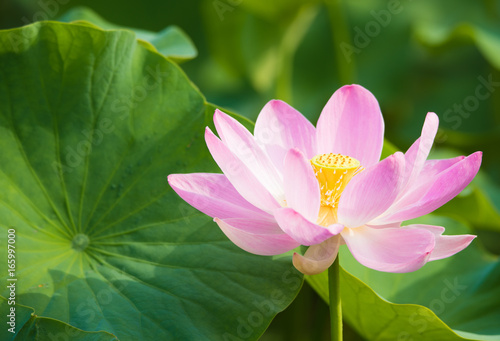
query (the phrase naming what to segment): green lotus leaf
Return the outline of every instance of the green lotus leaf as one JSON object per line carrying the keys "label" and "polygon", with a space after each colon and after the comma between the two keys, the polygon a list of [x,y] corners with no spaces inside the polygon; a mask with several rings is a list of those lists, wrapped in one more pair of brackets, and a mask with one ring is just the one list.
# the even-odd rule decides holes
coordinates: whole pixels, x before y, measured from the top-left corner
{"label": "green lotus leaf", "polygon": [[[204,128],[212,119],[214,107],[208,103],[179,67],[127,30],[106,31],[86,25],[51,22],[41,22],[26,27],[0,32],[0,217],[0,249],[6,250],[9,229],[14,229],[16,296],[16,302],[33,308],[38,316],[57,320],[84,331],[104,331],[124,340],[256,340],[268,326],[273,317],[291,303],[301,286],[303,277],[291,265],[291,256],[265,257],[248,254],[232,244],[211,219],[183,202],[166,183],[169,173],[218,172],[203,139]],[[8,275],[6,261],[1,261],[0,268],[4,284]],[[43,325],[57,330],[59,322],[44,320]],[[1,286],[0,295],[7,297],[8,288]]]}
{"label": "green lotus leaf", "polygon": [[106,332],[86,332],[54,319],[36,316],[33,308],[17,304],[13,305],[9,305],[9,301],[5,298],[0,296],[0,312],[12,315],[15,320],[15,325],[10,325],[6,328],[2,328],[0,332],[1,340],[7,341],[42,340],[57,340],[92,341],[117,341],[116,336]]}
{"label": "green lotus leaf", "polygon": [[81,21],[85,21],[104,29],[108,30],[117,29],[127,29],[131,30],[136,34],[138,39],[141,39],[150,43],[161,53],[178,63],[192,59],[197,56],[197,50],[190,38],[183,30],[176,26],[170,26],[157,33],[145,30],[116,25],[107,21],[92,10],[86,7],[76,7],[63,14],[58,21],[66,22]]}

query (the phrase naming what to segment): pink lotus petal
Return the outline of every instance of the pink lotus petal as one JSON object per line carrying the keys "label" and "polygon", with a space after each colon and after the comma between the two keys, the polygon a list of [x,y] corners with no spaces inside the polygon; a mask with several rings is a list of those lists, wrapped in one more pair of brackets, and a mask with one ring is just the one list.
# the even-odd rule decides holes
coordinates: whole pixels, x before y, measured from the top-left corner
{"label": "pink lotus petal", "polygon": [[388,218],[395,214],[402,208],[418,201],[423,194],[423,191],[433,183],[437,177],[437,175],[451,167],[466,158],[463,156],[448,159],[429,160],[425,161],[424,166],[411,186],[407,186],[400,196],[387,211],[382,216],[375,219],[371,224],[392,224],[393,220],[389,220]]}
{"label": "pink lotus petal", "polygon": [[394,228],[386,228],[376,229],[364,226],[356,228],[346,229],[342,232],[342,236],[353,256],[363,265],[379,271],[398,273],[402,273],[414,271],[420,268],[428,261],[435,244],[434,234],[428,231],[420,229]]}
{"label": "pink lotus petal", "polygon": [[291,149],[286,156],[284,162],[285,167],[284,172],[284,183],[287,206],[292,208],[299,213],[306,219],[310,221],[317,221],[320,207],[320,191],[318,182],[310,163],[298,149]]}
{"label": "pink lotus petal", "polygon": [[279,173],[279,174],[283,174],[284,172],[284,166],[283,161],[285,157],[288,150],[278,145],[263,145],[262,148],[264,148],[266,153],[272,161],[274,166]]}
{"label": "pink lotus petal", "polygon": [[434,178],[424,179],[418,185],[413,187],[410,192],[406,193],[401,199],[382,216],[376,219],[371,223],[376,224],[386,224],[394,222],[409,220],[429,213],[443,205],[458,194],[470,183],[477,173],[481,164],[482,152],[477,152],[472,154],[443,171],[437,174]]}
{"label": "pink lotus petal", "polygon": [[405,154],[405,176],[406,182],[405,186],[411,186],[416,179],[423,167],[428,156],[438,129],[439,119],[435,113],[429,112],[426,117],[420,138],[415,141],[415,142],[408,150]]}
{"label": "pink lotus petal", "polygon": [[361,165],[366,168],[371,166],[379,161],[383,145],[384,123],[379,105],[375,97],[366,89],[358,85],[349,85],[341,88],[334,93],[324,108],[317,123],[316,135],[318,147],[318,154],[337,153],[350,156],[360,161]]}
{"label": "pink lotus petal", "polygon": [[344,226],[340,224],[333,224],[327,227],[320,226],[307,220],[292,208],[282,208],[274,211],[274,217],[283,231],[302,245],[311,245],[318,244],[333,236],[338,234],[343,230]]}
{"label": "pink lotus petal", "polygon": [[402,153],[398,152],[368,169],[353,177],[353,178],[346,187],[340,198],[338,212],[338,221],[348,227],[356,227],[368,223],[389,208],[398,195],[400,186],[403,180],[404,168],[404,157]]}
{"label": "pink lotus petal", "polygon": [[214,123],[221,139],[234,156],[238,157],[270,193],[279,201],[284,200],[283,183],[282,178],[273,164],[269,157],[256,142],[252,134],[241,124],[236,120],[217,109],[214,115]]}
{"label": "pink lotus petal", "polygon": [[279,100],[272,100],[265,105],[258,116],[255,126],[254,134],[256,139],[267,148],[270,155],[273,155],[276,160],[280,161],[284,159],[286,153],[289,149],[296,148],[302,151],[309,160],[316,155],[316,149],[315,128],[302,114],[286,103]]}
{"label": "pink lotus petal", "polygon": [[236,245],[246,251],[254,254],[263,255],[277,255],[291,250],[301,245],[280,230],[278,225],[274,222],[256,220],[242,219],[222,219],[215,218],[214,220],[219,226],[226,236]]}
{"label": "pink lotus petal", "polygon": [[179,196],[189,204],[204,213],[212,217],[217,217],[221,219],[232,218],[236,218],[255,219],[273,221],[275,219],[270,215],[252,205],[240,195],[226,177],[222,174],[200,173],[195,173],[191,174],[172,174],[168,176],[168,181],[170,185]]}
{"label": "pink lotus petal", "polygon": [[429,261],[437,260],[449,257],[461,251],[467,247],[472,241],[477,236],[471,235],[442,235],[445,229],[439,226],[427,225],[415,224],[413,225],[405,226],[405,228],[423,229],[432,232],[435,236],[435,246],[431,254]]}
{"label": "pink lotus petal", "polygon": [[239,158],[233,155],[226,145],[221,141],[207,127],[205,137],[208,148],[214,159],[224,173],[224,174],[234,187],[245,199],[253,205],[269,213],[275,209],[281,207],[274,197],[254,175]]}
{"label": "pink lotus petal", "polygon": [[303,256],[297,253],[293,253],[293,263],[296,269],[306,275],[313,275],[321,273],[330,267],[336,259],[340,244],[340,235],[331,237],[322,243],[310,246]]}
{"label": "pink lotus petal", "polygon": [[446,170],[458,162],[462,161],[466,156],[460,156],[455,158],[445,159],[427,160],[424,165],[417,178],[417,179],[412,187],[417,187],[425,182],[432,181],[436,176],[438,174]]}
{"label": "pink lotus petal", "polygon": [[366,224],[367,227],[378,229],[387,228],[400,228],[402,222],[393,222],[395,223],[384,224],[386,225],[381,224],[381,225],[370,224]]}

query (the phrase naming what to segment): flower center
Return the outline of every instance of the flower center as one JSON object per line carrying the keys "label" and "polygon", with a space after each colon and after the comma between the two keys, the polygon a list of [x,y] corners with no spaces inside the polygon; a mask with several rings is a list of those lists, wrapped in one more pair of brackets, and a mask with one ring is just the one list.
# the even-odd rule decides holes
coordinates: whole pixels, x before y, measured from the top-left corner
{"label": "flower center", "polygon": [[361,172],[364,168],[360,166],[360,162],[354,158],[340,154],[335,154],[331,153],[314,156],[311,160],[311,164],[313,168],[320,187],[321,199],[321,208],[317,223],[324,226],[327,226],[337,222],[337,209],[341,194],[344,189],[353,176]]}

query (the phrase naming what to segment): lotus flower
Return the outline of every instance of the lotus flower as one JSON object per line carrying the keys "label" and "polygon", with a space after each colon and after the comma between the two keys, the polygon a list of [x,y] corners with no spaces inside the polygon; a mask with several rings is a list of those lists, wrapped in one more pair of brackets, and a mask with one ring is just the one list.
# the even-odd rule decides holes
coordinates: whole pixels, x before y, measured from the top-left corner
{"label": "lotus flower", "polygon": [[417,270],[427,262],[448,257],[466,248],[475,237],[471,235],[443,236],[444,227],[415,224],[401,227],[401,222],[430,213],[447,202],[463,190],[475,176],[480,166],[482,153],[477,152],[465,157],[437,160],[427,160],[438,126],[438,116],[432,112],[427,114],[421,135],[405,154],[398,152],[380,161],[383,143],[384,123],[378,102],[369,91],[358,85],[348,85],[335,92],[322,111],[316,128],[294,108],[279,100],[269,101],[259,114],[253,135],[236,120],[218,110],[214,113],[214,122],[220,139],[207,127],[205,137],[208,148],[224,174],[197,173],[191,174],[173,174],[168,177],[169,184],[182,199],[202,212],[212,217],[228,238],[235,244],[248,252],[260,255],[277,255],[294,249],[301,245],[310,246],[304,254],[293,253],[293,265],[304,274],[317,274],[328,268],[336,258],[340,244],[345,243],[354,257],[366,267],[385,272],[409,272]]}

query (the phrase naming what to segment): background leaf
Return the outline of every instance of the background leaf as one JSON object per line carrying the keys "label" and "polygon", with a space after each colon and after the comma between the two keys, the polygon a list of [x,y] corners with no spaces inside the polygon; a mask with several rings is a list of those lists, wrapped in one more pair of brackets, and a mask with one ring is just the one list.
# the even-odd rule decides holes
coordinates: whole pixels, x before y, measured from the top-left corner
{"label": "background leaf", "polygon": [[151,43],[162,54],[178,63],[192,59],[197,56],[197,50],[191,40],[182,29],[176,26],[170,26],[157,33],[140,29],[121,26],[113,24],[107,21],[90,9],[86,7],[75,7],[61,16],[58,20],[63,22],[82,21],[87,21],[103,29],[127,29],[133,31],[137,36],[137,38]]}
{"label": "background leaf", "polygon": [[[0,176],[1,245],[6,245],[7,228],[16,229],[17,302],[34,308],[37,315],[59,320],[86,331],[104,330],[115,335],[121,340],[238,339],[257,339],[267,327],[274,315],[289,305],[302,285],[302,277],[292,266],[289,254],[273,258],[252,255],[233,245],[209,218],[183,202],[166,183],[166,176],[171,173],[199,171],[218,171],[203,141],[204,127],[212,121],[213,109],[178,67],[127,31],[105,31],[85,25],[54,23],[36,23],[20,29],[0,32],[0,92]],[[0,273],[7,274],[6,262],[0,262]],[[50,328],[53,322],[44,320],[42,324]],[[0,293],[5,296],[8,289],[3,287]]]}

